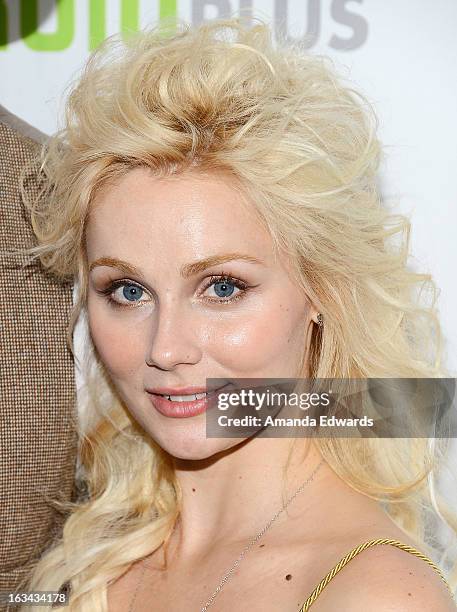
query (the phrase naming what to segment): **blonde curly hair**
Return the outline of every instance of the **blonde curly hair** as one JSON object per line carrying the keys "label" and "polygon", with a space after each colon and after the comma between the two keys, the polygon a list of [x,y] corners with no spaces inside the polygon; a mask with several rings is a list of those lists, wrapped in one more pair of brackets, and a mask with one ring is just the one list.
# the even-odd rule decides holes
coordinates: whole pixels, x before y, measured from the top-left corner
{"label": "blonde curly hair", "polygon": [[[310,54],[297,43],[273,41],[269,26],[260,20],[249,26],[239,19],[209,21],[193,29],[181,21],[171,34],[162,23],[123,40],[118,35],[108,38],[93,54],[68,95],[64,127],[47,142],[33,171],[40,177],[40,196],[27,200],[26,177],[22,186],[38,243],[27,254],[40,259],[47,271],[61,279],[76,279],[79,290],[67,336],[71,349],[74,324],[85,309],[87,280],[84,234],[91,203],[102,186],[140,165],[160,176],[175,175],[193,167],[206,171],[229,171],[257,210],[269,230],[276,249],[289,257],[300,285],[325,318],[325,332],[313,335],[309,376],[325,378],[406,377],[442,377],[448,375],[442,363],[441,331],[436,312],[437,290],[430,275],[414,272],[408,265],[410,222],[405,216],[393,213],[381,200],[376,180],[381,154],[376,117],[368,101],[340,79],[328,58]],[[93,401],[100,413],[97,422],[81,431],[80,457],[88,494],[75,504],[61,504],[68,514],[61,539],[44,553],[27,585],[29,590],[59,590],[65,583],[72,586],[68,612],[107,611],[107,584],[126,572],[132,564],[166,544],[180,512],[181,493],[169,460],[161,448],[138,428],[112,388],[102,366],[92,354]],[[408,439],[319,439],[321,453],[333,470],[353,488],[380,502],[396,523],[418,542],[427,545],[455,585],[455,557],[431,537],[434,518],[455,536],[457,523],[455,515],[435,489],[433,479],[447,452],[446,440]],[[107,391],[99,402],[101,386]]]}

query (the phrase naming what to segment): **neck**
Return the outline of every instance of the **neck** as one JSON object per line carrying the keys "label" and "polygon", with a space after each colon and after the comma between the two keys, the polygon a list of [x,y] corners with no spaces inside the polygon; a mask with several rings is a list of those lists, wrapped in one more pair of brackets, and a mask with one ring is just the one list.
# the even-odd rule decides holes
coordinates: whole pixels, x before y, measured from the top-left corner
{"label": "neck", "polygon": [[[280,438],[251,438],[233,448],[207,459],[196,461],[174,459],[176,475],[182,491],[183,499],[182,510],[177,529],[179,536],[178,556],[187,559],[203,557],[222,544],[244,544],[257,534],[311,475],[321,462],[321,456],[313,444],[309,441]],[[275,529],[287,522],[289,514],[305,516],[312,530],[314,521],[308,521],[308,516],[312,514],[318,518],[321,499],[334,480],[339,480],[324,462],[314,476],[277,520]]]}

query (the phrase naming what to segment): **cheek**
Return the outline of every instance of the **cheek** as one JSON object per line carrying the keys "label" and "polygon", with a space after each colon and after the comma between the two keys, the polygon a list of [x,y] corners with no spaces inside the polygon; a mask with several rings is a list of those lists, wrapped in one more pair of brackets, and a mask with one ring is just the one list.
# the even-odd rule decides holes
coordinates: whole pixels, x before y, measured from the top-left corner
{"label": "cheek", "polygon": [[138,327],[126,324],[125,318],[111,314],[107,315],[106,308],[88,303],[87,311],[89,328],[93,343],[97,350],[101,360],[113,378],[123,378],[132,374],[140,366],[145,355],[140,332]]}
{"label": "cheek", "polygon": [[220,326],[215,343],[221,356],[219,360],[234,371],[245,372],[258,370],[267,368],[275,362],[289,363],[294,362],[302,353],[305,343],[302,332],[305,320],[303,309],[292,309],[280,304],[271,304],[263,310],[250,313],[237,320],[233,320]]}

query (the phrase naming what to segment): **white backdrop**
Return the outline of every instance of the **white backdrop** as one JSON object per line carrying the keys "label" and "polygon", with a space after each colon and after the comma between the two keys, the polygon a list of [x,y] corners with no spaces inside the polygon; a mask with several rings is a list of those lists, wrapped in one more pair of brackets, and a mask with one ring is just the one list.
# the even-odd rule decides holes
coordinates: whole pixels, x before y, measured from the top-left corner
{"label": "white backdrop", "polygon": [[[156,19],[160,12],[174,12],[191,23],[233,13],[241,8],[273,22],[276,29],[282,28],[291,37],[300,38],[307,34],[310,52],[327,54],[333,58],[342,74],[374,104],[380,119],[380,136],[386,148],[381,175],[382,191],[387,200],[397,202],[398,209],[411,215],[412,225],[411,248],[416,261],[415,267],[433,274],[441,291],[439,308],[445,336],[448,365],[457,371],[457,294],[454,269],[457,263],[456,240],[452,233],[457,221],[457,182],[453,179],[457,161],[457,115],[456,111],[457,83],[454,70],[457,65],[457,2],[453,0],[415,0],[218,0],[211,2],[200,0],[60,0],[58,13],[56,0],[0,0],[0,104],[49,135],[58,127],[63,91],[70,79],[78,73],[89,53],[91,36],[99,39],[135,22],[135,9],[140,28]],[[27,35],[34,8],[41,23],[36,34]]]}

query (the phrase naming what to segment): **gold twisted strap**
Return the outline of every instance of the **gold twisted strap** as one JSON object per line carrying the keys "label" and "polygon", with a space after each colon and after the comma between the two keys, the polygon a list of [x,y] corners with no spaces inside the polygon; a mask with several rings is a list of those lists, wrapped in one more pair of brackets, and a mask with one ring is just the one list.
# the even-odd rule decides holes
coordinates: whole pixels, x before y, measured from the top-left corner
{"label": "gold twisted strap", "polygon": [[374,539],[366,542],[354,548],[343,558],[335,566],[321,581],[315,588],[298,612],[306,612],[319,596],[322,591],[339,571],[351,560],[367,548],[377,545],[387,544],[395,546],[418,557],[428,563],[439,575],[445,584],[453,600],[454,598],[453,593],[442,572],[432,560],[415,548],[392,539]]}

